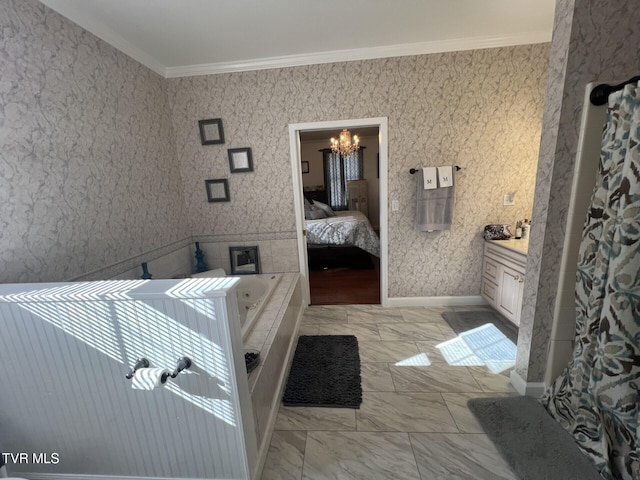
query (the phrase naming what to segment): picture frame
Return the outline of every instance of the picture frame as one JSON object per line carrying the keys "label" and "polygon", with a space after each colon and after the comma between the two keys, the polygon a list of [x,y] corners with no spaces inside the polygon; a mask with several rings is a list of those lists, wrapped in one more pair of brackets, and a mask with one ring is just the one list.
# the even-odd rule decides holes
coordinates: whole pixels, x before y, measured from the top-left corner
{"label": "picture frame", "polygon": [[205,184],[207,193],[208,202],[226,202],[230,201],[230,197],[229,190],[228,181],[225,177],[225,179],[215,179],[205,180]]}
{"label": "picture frame", "polygon": [[218,118],[212,119],[198,120],[201,141],[202,145],[224,144],[224,135],[222,119]]}
{"label": "picture frame", "polygon": [[260,263],[258,246],[231,246],[229,247],[231,270],[231,275],[260,274]]}
{"label": "picture frame", "polygon": [[302,166],[302,174],[308,174],[309,172],[309,162],[307,161],[303,161],[301,162]]}
{"label": "picture frame", "polygon": [[244,148],[238,148],[228,149],[228,156],[230,168],[231,173],[252,172],[253,168],[252,155],[251,148],[246,147]]}

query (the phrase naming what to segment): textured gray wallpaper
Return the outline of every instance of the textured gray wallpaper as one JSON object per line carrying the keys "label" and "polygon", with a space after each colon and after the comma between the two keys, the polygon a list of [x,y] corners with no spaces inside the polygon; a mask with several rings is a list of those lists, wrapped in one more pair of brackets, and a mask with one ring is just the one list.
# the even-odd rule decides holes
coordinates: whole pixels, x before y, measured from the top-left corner
{"label": "textured gray wallpaper", "polygon": [[[509,223],[531,215],[549,45],[538,45],[427,55],[165,80],[34,0],[0,3],[0,68],[0,101],[2,105],[0,183],[0,282],[57,280],[85,276],[93,271],[173,245],[182,246],[190,235],[212,243],[228,237],[245,241],[294,238],[295,230],[287,128],[290,123],[385,116],[389,118],[389,196],[400,201],[400,212],[389,212],[389,296],[479,295],[482,248],[481,229],[487,223]],[[408,174],[409,167],[460,164],[454,229],[446,233],[418,233],[414,229],[415,178]],[[226,140],[224,145],[201,146],[196,121],[222,117]],[[226,148],[252,147],[255,172],[230,175]],[[232,196],[229,203],[207,203],[203,180],[228,177]],[[295,250],[272,253],[272,269],[288,271],[295,267]],[[502,195],[516,190],[516,207],[502,207]]]}
{"label": "textured gray wallpaper", "polygon": [[81,275],[187,237],[181,193],[180,172],[176,160],[166,84],[164,79],[35,0],[2,0],[0,7],[0,282],[57,281]]}
{"label": "textured gray wallpaper", "polygon": [[[194,235],[240,234],[245,235],[295,231],[287,125],[294,123],[372,117],[389,117],[389,196],[400,201],[400,212],[389,212],[389,296],[479,295],[482,248],[481,228],[488,223],[509,223],[531,216],[549,49],[547,44],[309,66],[168,80],[178,156],[180,162],[191,229]],[[408,173],[410,167],[452,165],[464,167],[457,178],[458,185],[455,223],[451,232],[427,233],[414,231],[415,178]],[[197,120],[222,117],[226,141],[225,145],[201,146]],[[227,148],[252,147],[254,173],[229,174]],[[210,178],[229,178],[231,197],[230,203],[206,203],[204,180]],[[516,207],[502,207],[502,194],[516,190]]]}

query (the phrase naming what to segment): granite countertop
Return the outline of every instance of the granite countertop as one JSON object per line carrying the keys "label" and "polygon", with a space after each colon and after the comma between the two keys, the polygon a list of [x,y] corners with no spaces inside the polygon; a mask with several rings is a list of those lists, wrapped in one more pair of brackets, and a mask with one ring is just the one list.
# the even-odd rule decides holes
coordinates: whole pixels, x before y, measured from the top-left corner
{"label": "granite countertop", "polygon": [[487,240],[492,243],[514,251],[520,253],[527,255],[529,243],[529,239],[511,239],[507,240]]}

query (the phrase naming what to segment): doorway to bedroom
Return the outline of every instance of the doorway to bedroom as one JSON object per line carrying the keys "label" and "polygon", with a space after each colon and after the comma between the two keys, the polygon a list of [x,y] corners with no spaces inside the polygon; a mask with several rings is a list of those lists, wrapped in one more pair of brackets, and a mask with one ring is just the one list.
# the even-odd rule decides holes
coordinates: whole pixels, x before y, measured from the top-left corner
{"label": "doorway to bedroom", "polygon": [[[383,304],[386,297],[386,224],[386,196],[382,192],[386,192],[386,119],[368,119],[360,121],[327,122],[290,126],[292,146],[292,168],[296,201],[300,270],[308,287],[308,300],[311,305]],[[356,151],[342,154],[331,151],[331,138],[339,138],[344,128],[352,135],[359,137],[359,147]],[[380,124],[384,122],[384,135]]]}

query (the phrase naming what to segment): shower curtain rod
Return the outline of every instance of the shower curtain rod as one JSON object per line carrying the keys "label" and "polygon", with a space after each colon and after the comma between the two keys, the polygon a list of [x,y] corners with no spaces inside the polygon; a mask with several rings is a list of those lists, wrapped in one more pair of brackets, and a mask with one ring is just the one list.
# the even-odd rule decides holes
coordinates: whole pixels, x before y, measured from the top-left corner
{"label": "shower curtain rod", "polygon": [[634,76],[634,77],[624,82],[614,86],[607,84],[600,84],[593,88],[590,94],[590,101],[593,105],[597,106],[601,106],[607,103],[609,95],[614,92],[620,90],[625,86],[632,83],[636,83],[640,81],[640,76]]}

